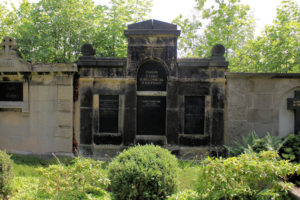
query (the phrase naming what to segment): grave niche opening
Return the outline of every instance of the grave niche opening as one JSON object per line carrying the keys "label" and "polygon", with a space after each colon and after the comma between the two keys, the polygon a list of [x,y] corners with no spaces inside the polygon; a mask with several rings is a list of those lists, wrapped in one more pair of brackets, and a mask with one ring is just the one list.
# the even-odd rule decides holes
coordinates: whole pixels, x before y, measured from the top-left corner
{"label": "grave niche opening", "polygon": [[23,83],[19,82],[1,82],[0,85],[0,101],[23,101]]}
{"label": "grave niche opening", "polygon": [[99,121],[99,132],[102,133],[118,133],[118,121],[119,101],[119,97],[116,95],[100,95],[99,98],[99,116],[100,114]]}
{"label": "grave niche opening", "polygon": [[166,72],[163,66],[159,62],[151,61],[146,63],[141,66],[138,72],[137,83],[138,96],[137,97],[137,135],[165,135],[166,101],[166,89],[167,77]]}

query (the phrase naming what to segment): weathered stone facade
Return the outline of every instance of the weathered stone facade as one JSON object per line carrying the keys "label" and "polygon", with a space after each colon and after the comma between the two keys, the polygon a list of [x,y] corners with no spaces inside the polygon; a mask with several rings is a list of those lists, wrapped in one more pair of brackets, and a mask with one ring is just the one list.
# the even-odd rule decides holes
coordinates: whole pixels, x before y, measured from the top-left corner
{"label": "weathered stone facade", "polygon": [[164,146],[180,156],[221,153],[223,144],[231,144],[235,140],[247,135],[251,131],[256,131],[261,137],[267,132],[282,137],[299,129],[300,111],[300,74],[227,73],[228,62],[224,58],[225,48],[221,45],[215,45],[212,49],[210,58],[177,58],[177,42],[180,32],[175,25],[153,20],[149,20],[127,26],[125,33],[128,40],[128,54],[126,58],[104,58],[95,57],[95,51],[92,45],[88,44],[82,46],[82,55],[76,64],[33,64],[23,61],[14,50],[16,44],[13,38],[7,37],[1,42],[0,61],[0,149],[6,149],[11,152],[40,154],[59,153],[72,153],[72,148],[78,147],[79,153],[85,156],[104,159],[115,155],[124,148],[138,144],[152,143]]}
{"label": "weathered stone facade", "polygon": [[[105,155],[107,147],[111,151],[112,147],[106,145],[116,145],[115,149],[119,149],[138,144],[152,143],[162,145],[180,153],[189,146],[195,149],[208,148],[212,146],[221,146],[224,142],[225,90],[225,74],[228,64],[224,57],[224,47],[218,45],[214,47],[212,59],[177,59],[177,39],[180,33],[176,25],[166,23],[154,20],[149,20],[141,23],[129,25],[125,33],[128,40],[128,58],[97,58],[93,56],[92,49],[90,55],[86,54],[78,60],[79,75],[79,109],[77,109],[80,113],[77,117],[78,127],[74,129],[79,131],[76,134],[80,140],[81,150],[90,154],[94,153],[96,157]],[[101,126],[106,126],[107,122],[101,124],[101,119],[110,118],[110,122],[116,121],[112,127],[118,126],[117,130],[101,130]],[[116,106],[101,103],[101,98],[116,102]],[[105,109],[109,109],[111,113],[105,115]],[[113,107],[116,108],[113,115]]]}

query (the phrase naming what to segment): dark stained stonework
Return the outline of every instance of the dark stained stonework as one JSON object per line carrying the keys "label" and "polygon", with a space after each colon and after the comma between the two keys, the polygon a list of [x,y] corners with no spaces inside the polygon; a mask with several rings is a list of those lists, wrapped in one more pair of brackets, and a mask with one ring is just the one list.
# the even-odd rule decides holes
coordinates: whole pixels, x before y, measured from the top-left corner
{"label": "dark stained stonework", "polygon": [[225,50],[224,46],[220,45],[222,44],[217,44],[215,45],[214,45],[211,51],[211,55],[213,59],[218,59],[225,60],[224,53],[225,55]]}
{"label": "dark stained stonework", "polygon": [[81,49],[82,55],[85,56],[94,56],[95,54],[95,50],[91,44],[84,44]]}
{"label": "dark stained stonework", "polygon": [[224,107],[224,92],[219,91],[220,89],[217,85],[213,85],[212,88],[212,107],[215,108],[219,108],[223,109]]}
{"label": "dark stained stonework", "polygon": [[[207,148],[214,146],[220,147],[224,142],[224,132],[225,86],[225,73],[229,64],[224,57],[224,47],[220,45],[213,46],[211,58],[191,58],[177,59],[177,39],[180,33],[176,25],[154,20],[148,20],[143,22],[136,23],[128,26],[124,33],[128,40],[127,58],[101,58],[93,56],[91,46],[86,46],[88,52],[78,60],[77,64],[79,69],[79,94],[81,115],[80,144],[85,147],[90,146],[95,155],[100,155],[99,150],[104,145],[116,145],[122,148],[139,144],[147,144],[151,143],[163,146],[181,155],[180,147]],[[113,99],[106,105],[100,102],[103,96],[111,97],[115,96],[119,99],[118,106]],[[110,114],[103,114],[106,108]]]}
{"label": "dark stained stonework", "polygon": [[188,135],[183,135],[179,136],[179,144],[183,146],[209,146],[210,144],[210,137],[208,136],[204,136]]}
{"label": "dark stained stonework", "polygon": [[92,109],[81,109],[80,114],[80,133],[81,131],[80,138],[80,143],[83,144],[92,144]]}
{"label": "dark stained stonework", "polygon": [[214,145],[223,145],[224,143],[224,111],[222,110],[217,110],[213,112],[212,121],[212,134],[211,143]]}
{"label": "dark stained stonework", "polygon": [[97,145],[108,145],[106,144],[121,145],[122,143],[122,136],[119,134],[102,134],[96,133],[98,134],[94,134],[94,143]]}

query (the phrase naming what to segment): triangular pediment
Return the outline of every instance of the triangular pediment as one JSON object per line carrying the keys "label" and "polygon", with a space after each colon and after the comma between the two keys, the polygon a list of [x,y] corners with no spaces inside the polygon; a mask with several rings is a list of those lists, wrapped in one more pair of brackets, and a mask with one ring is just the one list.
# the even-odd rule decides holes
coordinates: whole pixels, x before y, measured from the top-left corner
{"label": "triangular pediment", "polygon": [[128,30],[153,30],[151,29],[158,30],[177,30],[177,25],[153,19],[149,19],[151,20],[148,20],[132,24],[128,25]]}

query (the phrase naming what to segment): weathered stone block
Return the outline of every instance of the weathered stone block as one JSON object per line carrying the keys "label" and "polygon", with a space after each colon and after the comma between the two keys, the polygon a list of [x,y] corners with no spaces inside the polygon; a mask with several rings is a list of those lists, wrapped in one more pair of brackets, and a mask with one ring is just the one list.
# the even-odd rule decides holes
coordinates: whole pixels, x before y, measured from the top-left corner
{"label": "weathered stone block", "polygon": [[250,79],[248,83],[248,91],[251,92],[273,92],[277,91],[276,85],[272,79]]}
{"label": "weathered stone block", "polygon": [[72,112],[73,108],[73,106],[72,101],[58,101],[56,105],[57,105],[57,111],[64,112]]}
{"label": "weathered stone block", "polygon": [[54,136],[60,138],[69,138],[71,141],[73,133],[73,129],[71,128],[57,128],[57,130],[55,132]]}
{"label": "weathered stone block", "polygon": [[247,107],[238,105],[239,106],[231,106],[227,109],[228,115],[228,120],[247,120]]}
{"label": "weathered stone block", "polygon": [[264,94],[258,93],[260,94],[253,94],[253,107],[257,109],[269,109],[273,107],[273,95],[271,94]]}
{"label": "weathered stone block", "polygon": [[66,75],[64,76],[57,76],[56,79],[57,81],[57,85],[61,85],[72,86],[73,84],[73,75]]}
{"label": "weathered stone block", "polygon": [[241,141],[242,137],[244,137],[248,136],[249,132],[254,130],[253,129],[251,123],[250,123],[246,120],[236,120],[232,121],[230,119],[227,123],[227,132],[225,138],[225,143],[226,145],[230,145],[234,144],[234,141],[239,140],[237,141]]}
{"label": "weathered stone block", "polygon": [[68,100],[72,101],[73,99],[73,87],[69,86],[58,86],[58,95],[57,95],[59,100]]}
{"label": "weathered stone block", "polygon": [[56,137],[55,140],[55,148],[54,146],[55,152],[70,152],[71,154],[72,150],[72,139],[68,138],[66,138]]}
{"label": "weathered stone block", "polygon": [[248,121],[250,122],[271,123],[275,118],[276,117],[274,111],[271,109],[249,109],[248,112]]}
{"label": "weathered stone block", "polygon": [[58,117],[58,123],[59,127],[72,127],[73,125],[73,113],[71,112],[59,112],[57,113]]}

